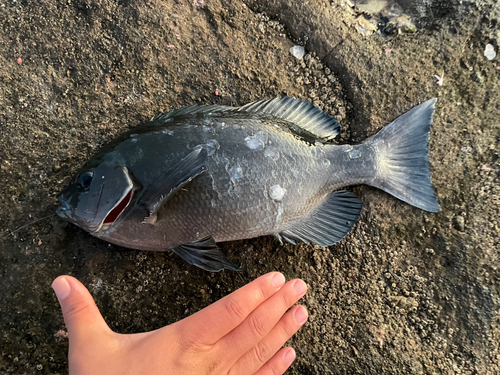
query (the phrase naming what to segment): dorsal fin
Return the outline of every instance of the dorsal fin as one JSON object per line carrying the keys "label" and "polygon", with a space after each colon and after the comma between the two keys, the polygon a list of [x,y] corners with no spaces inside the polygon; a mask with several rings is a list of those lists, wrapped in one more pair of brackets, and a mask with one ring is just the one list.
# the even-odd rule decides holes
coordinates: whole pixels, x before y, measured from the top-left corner
{"label": "dorsal fin", "polygon": [[309,102],[294,98],[288,97],[253,102],[240,107],[236,107],[217,105],[196,105],[181,108],[165,113],[161,113],[151,119],[150,122],[165,122],[176,117],[226,113],[245,112],[257,114],[264,114],[277,117],[290,123],[290,129],[296,133],[310,133],[309,138],[320,138],[326,140],[330,140],[336,137],[340,132],[340,125],[337,120],[323,112],[323,111]]}
{"label": "dorsal fin", "polygon": [[149,122],[161,121],[165,121],[171,119],[175,117],[190,116],[198,114],[218,113],[223,112],[229,111],[238,109],[235,107],[226,106],[218,105],[195,105],[188,107],[184,107],[170,111],[166,113],[161,113],[153,117]]}
{"label": "dorsal fin", "polygon": [[337,120],[323,112],[323,111],[309,102],[294,98],[288,97],[278,98],[270,100],[264,100],[250,103],[239,108],[237,111],[243,111],[257,113],[263,113],[283,119],[312,134],[316,137],[328,140],[335,138],[340,132],[340,125]]}

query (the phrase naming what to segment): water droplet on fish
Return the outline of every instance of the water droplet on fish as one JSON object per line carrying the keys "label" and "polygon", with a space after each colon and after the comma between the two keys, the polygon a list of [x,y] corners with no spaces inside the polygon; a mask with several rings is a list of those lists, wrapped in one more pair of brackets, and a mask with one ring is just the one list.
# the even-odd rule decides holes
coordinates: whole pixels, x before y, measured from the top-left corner
{"label": "water droplet on fish", "polygon": [[323,158],[322,163],[325,168],[328,168],[330,165],[330,161],[328,159],[324,159]]}
{"label": "water droplet on fish", "polygon": [[202,128],[204,132],[210,132],[211,128],[207,126],[203,125]]}
{"label": "water droplet on fish", "polygon": [[264,156],[270,158],[274,161],[277,161],[279,158],[279,152],[274,150],[274,149],[270,147],[266,147],[264,151]]}
{"label": "water droplet on fish", "polygon": [[353,150],[348,153],[348,154],[350,158],[351,159],[355,159],[360,157],[361,156],[361,152],[357,149],[353,149]]}
{"label": "water droplet on fish", "polygon": [[136,138],[133,138],[132,137],[131,142],[135,143],[140,139]]}
{"label": "water droplet on fish", "polygon": [[353,147],[350,145],[344,145],[343,144],[342,149],[345,152],[349,152],[353,150]]}
{"label": "water droplet on fish", "polygon": [[241,126],[237,124],[234,124],[233,127],[233,129],[237,129],[235,130],[240,129],[241,129]]}
{"label": "water droplet on fish", "polygon": [[255,136],[261,140],[264,144],[266,144],[268,140],[268,135],[264,133],[257,133]]}
{"label": "water droplet on fish", "polygon": [[279,185],[274,185],[269,188],[269,194],[270,198],[277,201],[281,201],[286,193],[288,191],[287,190],[283,188],[278,184]]}
{"label": "water droplet on fish", "polygon": [[219,143],[214,139],[210,139],[212,140],[207,140],[206,143],[207,148],[208,156],[212,156],[220,147]]}
{"label": "water droplet on fish", "polygon": [[279,203],[276,219],[276,223],[278,223],[279,222],[284,211],[283,203],[281,201],[280,204]]}
{"label": "water droplet on fish", "polygon": [[231,180],[237,180],[243,177],[243,171],[241,167],[242,166],[236,165],[232,167],[228,171],[231,177]]}
{"label": "water droplet on fish", "polygon": [[205,148],[207,150],[208,156],[211,156],[215,154],[215,153],[220,147],[219,143],[214,139],[210,139],[212,140],[207,140],[205,144],[198,145],[193,148],[193,150],[197,150],[201,148]]}
{"label": "water droplet on fish", "polygon": [[255,136],[250,136],[245,138],[245,142],[247,147],[253,150],[258,151],[262,150],[266,147],[265,146],[261,139]]}

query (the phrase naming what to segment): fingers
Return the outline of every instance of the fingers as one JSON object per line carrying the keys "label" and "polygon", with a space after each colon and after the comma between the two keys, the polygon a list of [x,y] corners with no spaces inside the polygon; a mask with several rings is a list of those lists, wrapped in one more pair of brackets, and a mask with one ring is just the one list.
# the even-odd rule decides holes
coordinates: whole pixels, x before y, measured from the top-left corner
{"label": "fingers", "polygon": [[89,338],[94,338],[103,333],[112,332],[102,317],[92,297],[84,285],[74,278],[69,276],[60,276],[53,282],[52,286],[58,298],[63,314],[65,323],[67,327],[70,341],[72,343],[89,341]]}
{"label": "fingers", "polygon": [[275,294],[284,283],[285,279],[281,273],[273,272],[262,276],[208,307],[183,320],[179,326],[181,331],[180,333],[186,341],[195,341],[201,344],[210,345],[215,343],[238,326],[260,305],[270,297]]}
{"label": "fingers", "polygon": [[269,368],[276,372],[269,372],[272,374],[281,374],[280,370],[282,367],[285,371],[289,364],[289,362],[285,367],[285,363],[279,355],[276,359],[271,359],[290,337],[292,337],[307,320],[308,316],[307,311],[304,306],[296,306],[289,311],[282,317],[278,323],[269,333],[266,337],[241,357],[233,366],[228,374],[237,374],[248,373],[252,374],[264,366],[270,361]]}
{"label": "fingers", "polygon": [[275,326],[282,317],[284,313],[306,293],[308,287],[300,278],[289,282],[282,287],[278,292],[261,304],[258,308],[253,311],[243,323],[228,334],[217,344],[220,351],[227,359],[237,361],[241,356],[259,343]]}
{"label": "fingers", "polygon": [[293,348],[284,348],[274,355],[271,360],[270,360],[253,375],[280,375],[284,373],[289,367],[296,357],[296,354]]}

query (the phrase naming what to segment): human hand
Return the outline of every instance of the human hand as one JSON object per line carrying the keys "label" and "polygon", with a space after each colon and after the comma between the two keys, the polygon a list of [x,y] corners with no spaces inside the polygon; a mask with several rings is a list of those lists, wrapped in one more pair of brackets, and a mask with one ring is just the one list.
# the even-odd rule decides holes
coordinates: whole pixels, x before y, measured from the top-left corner
{"label": "human hand", "polygon": [[304,306],[296,306],[287,312],[288,308],[297,302],[307,291],[307,285],[300,279],[292,280],[285,284],[285,278],[281,273],[273,272],[262,276],[204,309],[178,322],[154,331],[135,334],[121,334],[113,332],[105,322],[87,289],[75,278],[68,276],[60,276],[52,284],[61,305],[69,336],[69,370],[71,375],[156,374],[194,375],[213,374],[246,374],[271,375],[283,374],[295,358],[295,351],[291,348],[280,348],[307,320],[308,315]]}

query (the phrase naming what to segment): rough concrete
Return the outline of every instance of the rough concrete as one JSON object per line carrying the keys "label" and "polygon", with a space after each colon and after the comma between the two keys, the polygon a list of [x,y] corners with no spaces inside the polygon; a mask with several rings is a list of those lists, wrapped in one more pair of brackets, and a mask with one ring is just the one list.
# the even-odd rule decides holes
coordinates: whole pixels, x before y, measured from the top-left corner
{"label": "rough concrete", "polygon": [[[311,288],[304,301],[310,312],[310,320],[291,342],[299,355],[289,374],[456,374],[494,374],[500,372],[499,328],[500,181],[499,140],[500,136],[499,57],[490,62],[482,55],[486,44],[491,42],[498,53],[500,13],[495,1],[451,2],[443,15],[437,11],[445,2],[433,1],[425,20],[407,11],[418,31],[384,33],[388,21],[337,1],[288,2],[279,0],[238,2],[218,0],[197,2],[82,0],[61,3],[0,1],[0,117],[0,280],[1,374],[65,374],[67,342],[64,323],[49,283],[59,274],[73,274],[88,286],[109,325],[118,332],[137,332],[161,327],[195,312],[266,271],[281,270],[288,278],[302,277]],[[311,100],[339,119],[343,127],[341,141],[358,142],[413,106],[432,97],[439,98],[430,142],[432,175],[443,211],[435,215],[415,209],[376,189],[358,186],[353,189],[365,202],[361,220],[342,242],[328,249],[308,245],[280,246],[272,237],[221,244],[228,257],[244,269],[243,280],[233,273],[210,274],[189,266],[172,254],[132,251],[104,243],[53,216],[9,235],[12,230],[55,211],[57,194],[78,167],[105,142],[160,111],[196,103],[237,105],[286,93]],[[298,62],[287,51],[296,43],[305,44],[308,55]],[[435,75],[445,78],[439,86]]]}

